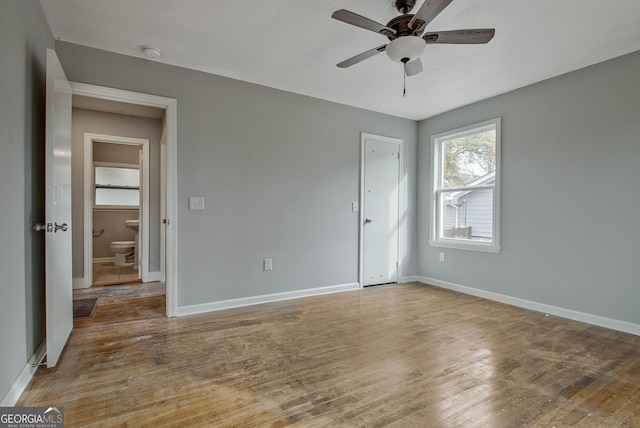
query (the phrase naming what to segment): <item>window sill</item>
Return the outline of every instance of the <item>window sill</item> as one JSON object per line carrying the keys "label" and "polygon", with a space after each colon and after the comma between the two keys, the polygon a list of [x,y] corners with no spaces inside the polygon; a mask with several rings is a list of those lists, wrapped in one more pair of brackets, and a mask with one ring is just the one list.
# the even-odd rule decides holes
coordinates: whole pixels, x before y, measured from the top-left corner
{"label": "window sill", "polygon": [[430,240],[429,243],[432,247],[448,248],[466,250],[482,252],[495,253],[500,253],[501,247],[492,243],[488,244],[480,242],[465,242],[457,240]]}
{"label": "window sill", "polygon": [[95,211],[125,211],[140,210],[139,206],[105,206],[107,205],[95,206],[94,204],[93,209]]}

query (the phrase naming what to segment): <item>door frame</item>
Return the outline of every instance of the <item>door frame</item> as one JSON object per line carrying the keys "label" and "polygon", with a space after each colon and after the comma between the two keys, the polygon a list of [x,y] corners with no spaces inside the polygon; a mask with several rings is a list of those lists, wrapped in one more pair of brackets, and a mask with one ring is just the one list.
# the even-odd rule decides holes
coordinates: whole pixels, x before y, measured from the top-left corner
{"label": "door frame", "polygon": [[[138,209],[142,217],[141,222],[142,227],[139,232],[140,239],[138,244],[139,258],[141,262],[139,267],[143,283],[161,279],[151,278],[149,270],[149,180],[150,170],[149,159],[150,141],[147,139],[89,133],[84,133],[84,256],[84,282],[85,288],[91,287],[93,280],[93,205],[94,201],[93,160],[93,143],[98,142],[111,144],[130,145],[142,148],[143,166],[141,173],[141,182],[143,183],[141,191],[142,206]],[[161,194],[165,191],[162,187]]]}
{"label": "door frame", "polygon": [[398,255],[397,282],[400,283],[402,276],[402,263],[405,257],[402,244],[405,242],[404,235],[406,231],[406,217],[405,194],[406,190],[404,176],[403,160],[404,156],[404,140],[396,138],[383,136],[362,132],[360,140],[360,177],[359,190],[360,194],[359,203],[359,227],[358,229],[359,239],[358,281],[360,289],[364,287],[364,222],[365,200],[365,176],[366,142],[367,139],[372,139],[398,145],[399,152],[400,156],[398,168],[398,235]]}
{"label": "door frame", "polygon": [[165,175],[166,181],[165,193],[166,211],[165,216],[162,220],[165,228],[165,233],[160,235],[165,237],[165,242],[160,245],[164,247],[166,256],[165,267],[166,304],[166,317],[175,317],[177,313],[177,291],[178,287],[177,276],[177,240],[178,236],[177,225],[177,99],[117,89],[96,85],[74,82],[70,82],[73,94],[91,98],[101,99],[158,108],[165,110],[165,125],[164,129],[166,145],[166,169],[160,173]]}

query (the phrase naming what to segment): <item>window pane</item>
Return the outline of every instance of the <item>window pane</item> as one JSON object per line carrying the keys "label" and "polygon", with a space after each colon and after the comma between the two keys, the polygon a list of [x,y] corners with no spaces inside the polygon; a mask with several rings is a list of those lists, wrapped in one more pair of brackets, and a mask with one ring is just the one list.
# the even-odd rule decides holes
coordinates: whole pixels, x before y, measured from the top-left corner
{"label": "window pane", "polygon": [[477,129],[457,138],[448,139],[442,142],[443,171],[442,180],[442,187],[447,188],[471,185],[476,185],[486,177],[494,172],[496,167],[496,129],[494,125]]}
{"label": "window pane", "polygon": [[445,238],[489,242],[493,241],[493,205],[494,189],[484,189],[464,191],[448,192],[440,192],[439,204],[440,224],[439,238]]}
{"label": "window pane", "polygon": [[139,189],[124,189],[102,188],[96,188],[95,205],[127,206],[139,206]]}
{"label": "window pane", "polygon": [[97,166],[95,168],[95,184],[98,185],[124,186],[133,187],[139,187],[140,183],[139,173],[139,169],[129,168],[107,167]]}

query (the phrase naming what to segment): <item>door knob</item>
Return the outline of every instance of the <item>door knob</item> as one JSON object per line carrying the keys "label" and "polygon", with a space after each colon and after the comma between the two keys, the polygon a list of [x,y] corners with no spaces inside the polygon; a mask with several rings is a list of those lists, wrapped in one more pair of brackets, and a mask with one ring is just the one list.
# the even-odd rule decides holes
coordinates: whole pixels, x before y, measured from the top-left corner
{"label": "door knob", "polygon": [[67,223],[64,223],[60,225],[56,224],[58,223],[56,221],[54,231],[56,234],[58,230],[63,230],[61,231],[65,232],[68,230],[68,226]]}
{"label": "door knob", "polygon": [[372,223],[372,219],[370,218],[366,218],[364,222],[367,223]]}

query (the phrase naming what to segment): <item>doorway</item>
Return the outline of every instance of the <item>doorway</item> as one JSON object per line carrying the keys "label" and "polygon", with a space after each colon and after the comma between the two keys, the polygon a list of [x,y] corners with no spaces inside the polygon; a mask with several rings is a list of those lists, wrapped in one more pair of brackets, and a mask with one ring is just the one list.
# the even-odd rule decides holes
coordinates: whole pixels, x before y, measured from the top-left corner
{"label": "doorway", "polygon": [[[175,198],[177,186],[177,168],[176,164],[177,150],[177,103],[175,99],[74,82],[70,82],[75,101],[81,99],[100,111],[136,116],[147,110],[161,110],[163,113],[161,121],[162,125],[159,152],[159,175],[158,182],[162,187],[159,197],[158,236],[160,249],[159,254],[157,276],[146,279],[165,282],[166,294],[166,316],[171,317],[176,316],[177,304],[177,277],[176,273],[177,257],[175,250],[177,239],[177,232],[175,222],[177,208]],[[93,231],[84,227],[82,239],[87,234],[92,235]],[[85,271],[83,280],[86,285],[87,276]],[[79,106],[74,102],[74,107]],[[144,243],[144,238],[140,240]]]}
{"label": "doorway", "polygon": [[[156,247],[160,242],[160,231],[159,194],[164,191],[159,182],[161,121],[157,120],[158,127],[154,150],[156,162],[150,162],[151,142],[150,138],[136,138],[102,134],[84,133],[84,270],[85,286],[100,285],[111,285],[120,283],[161,281],[162,275],[159,261],[160,249]],[[86,112],[84,117],[74,108],[74,118],[85,121],[87,113],[103,119],[114,117],[102,115],[98,112]],[[130,117],[128,121],[138,127],[145,124],[153,130],[154,121],[147,120],[138,124],[135,117]],[[116,255],[113,248],[117,242],[121,256]],[[150,259],[156,260],[155,266],[150,266]],[[152,169],[156,183],[151,183]],[[155,245],[149,245],[152,239]],[[152,192],[155,198],[149,197]]]}
{"label": "doorway", "polygon": [[361,197],[360,238],[360,285],[366,286],[398,282],[400,266],[400,217],[402,162],[402,140],[363,133],[361,137],[361,180],[360,191]]}

